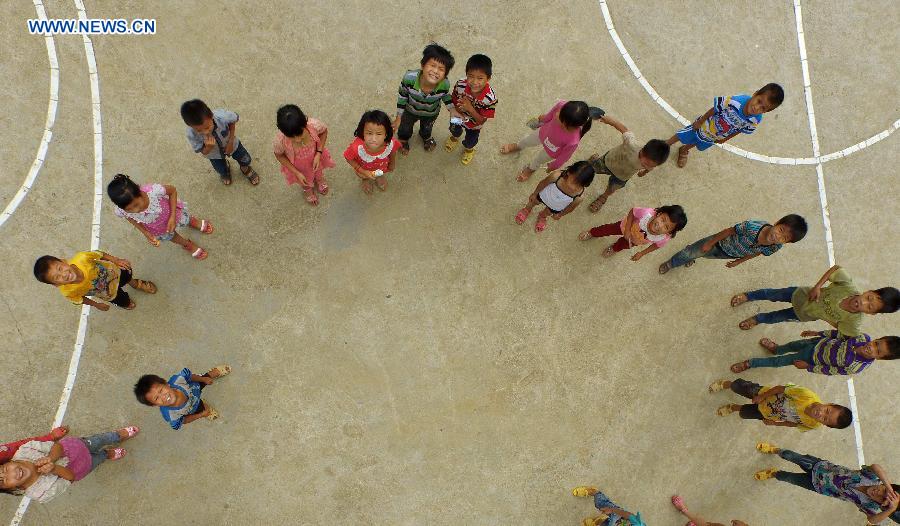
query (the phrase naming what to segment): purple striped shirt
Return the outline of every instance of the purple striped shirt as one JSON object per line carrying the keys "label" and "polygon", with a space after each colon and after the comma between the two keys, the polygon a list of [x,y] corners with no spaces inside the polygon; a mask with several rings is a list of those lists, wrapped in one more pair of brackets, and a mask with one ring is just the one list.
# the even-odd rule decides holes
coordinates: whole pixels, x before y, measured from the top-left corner
{"label": "purple striped shirt", "polygon": [[851,375],[861,372],[874,361],[862,358],[856,354],[855,349],[866,345],[872,340],[868,334],[862,334],[857,337],[844,337],[836,330],[821,333],[822,337],[816,344],[814,348],[812,362],[807,369],[810,372],[828,375]]}

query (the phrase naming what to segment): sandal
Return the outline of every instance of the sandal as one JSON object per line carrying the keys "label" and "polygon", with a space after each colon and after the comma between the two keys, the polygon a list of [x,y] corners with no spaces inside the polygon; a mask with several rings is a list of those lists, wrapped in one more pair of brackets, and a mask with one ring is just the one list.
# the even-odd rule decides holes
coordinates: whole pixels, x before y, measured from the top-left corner
{"label": "sandal", "polygon": [[134,437],[140,432],[140,428],[136,426],[127,426],[117,431],[124,432],[126,436],[121,440],[126,440]]}
{"label": "sandal", "polygon": [[614,245],[610,245],[602,252],[601,256],[605,258],[607,258],[612,257],[615,253],[613,246]]}
{"label": "sandal", "polygon": [[735,412],[735,410],[732,406],[732,404],[727,404],[718,408],[715,415],[722,417],[727,416]]}
{"label": "sandal", "polygon": [[674,507],[680,512],[684,514],[688,512],[688,511],[685,505],[682,497],[676,495],[671,497],[671,501]]}
{"label": "sandal", "polygon": [[433,137],[422,141],[426,152],[430,152],[434,150],[437,146],[436,142]]}
{"label": "sandal", "polygon": [[129,285],[136,289],[149,294],[154,294],[157,292],[157,288],[155,284],[151,281],[147,281],[135,278],[133,278]]}
{"label": "sandal", "polygon": [[708,386],[708,392],[713,393],[718,392],[726,389],[725,384],[728,380],[717,380]]}
{"label": "sandal", "polygon": [[659,265],[658,270],[659,274],[664,274],[668,272],[672,268],[669,262],[667,261]]}
{"label": "sandal", "polygon": [[446,152],[453,152],[459,143],[460,141],[455,137],[451,135],[445,142],[444,147]]}
{"label": "sandal", "polygon": [[407,156],[409,154],[410,150],[409,144],[408,141],[405,141],[401,140],[399,141],[401,145],[400,152],[403,156]]}
{"label": "sandal", "polygon": [[363,179],[361,182],[361,186],[364,193],[370,196],[373,192],[373,185],[370,179]]}
{"label": "sandal", "polygon": [[758,322],[755,315],[744,320],[739,323],[739,328],[742,330],[748,330],[758,325]]}
{"label": "sandal", "polygon": [[761,338],[758,343],[761,346],[769,352],[774,354],[777,347],[777,343],[772,340],[768,338]]}
{"label": "sandal", "polygon": [[127,455],[127,451],[123,448],[116,447],[118,448],[109,449],[105,451],[107,451],[107,459],[115,461],[120,459]]}
{"label": "sandal", "polygon": [[219,418],[220,416],[219,412],[212,407],[213,406],[206,405],[208,411],[208,415],[205,418],[211,421],[213,421]]}
{"label": "sandal", "polygon": [[470,164],[473,159],[475,155],[475,149],[474,148],[470,149],[465,149],[462,155],[461,160],[461,164],[466,166]]}
{"label": "sandal", "polygon": [[539,233],[544,231],[546,227],[547,219],[545,216],[540,216],[542,217],[539,217],[535,224],[535,225],[534,229],[536,233]]}
{"label": "sandal", "polygon": [[525,207],[518,212],[515,217],[515,222],[520,225],[524,223],[527,219],[531,212],[531,209]]}
{"label": "sandal", "polygon": [[305,200],[313,206],[318,206],[318,198],[315,193],[313,188],[304,188],[303,192],[306,196]]}
{"label": "sandal", "polygon": [[585,230],[587,231],[583,231],[579,234],[578,239],[582,241],[586,241],[592,239],[593,237],[590,232],[590,230]]}
{"label": "sandal", "polygon": [[596,213],[604,206],[608,199],[608,197],[601,194],[590,204],[589,209],[591,213]]}
{"label": "sandal", "polygon": [[598,491],[597,487],[587,486],[579,486],[572,489],[573,496],[578,497],[587,497],[595,495]]}
{"label": "sandal", "polygon": [[517,182],[523,182],[529,179],[534,172],[534,171],[527,167],[524,167],[519,173],[516,177]]}
{"label": "sandal", "polygon": [[730,368],[731,372],[737,374],[745,371],[750,368],[750,364],[748,360],[747,360],[733,364]]}
{"label": "sandal", "polygon": [[133,300],[129,300],[129,304],[126,308],[125,306],[125,310],[133,310],[136,308],[136,304]]}
{"label": "sandal", "polygon": [[213,225],[208,221],[204,219],[202,220],[192,216],[189,220],[189,226],[197,230],[204,234],[211,234],[214,230]]}
{"label": "sandal", "polygon": [[[226,364],[218,365],[210,369],[206,374],[210,377],[214,379],[222,378],[222,377],[226,376],[232,372],[232,367]],[[219,374],[213,377],[211,373],[216,370]]]}
{"label": "sandal", "polygon": [[242,166],[242,172],[249,181],[251,185],[255,186],[260,183],[260,179],[256,171],[249,165],[245,168],[248,168],[248,171],[244,172]]}
{"label": "sandal", "polygon": [[776,454],[780,452],[780,448],[771,443],[761,441],[756,444],[756,449],[760,452],[766,454]]}
{"label": "sandal", "polygon": [[694,260],[692,260],[684,264],[685,268],[689,268],[689,267],[693,266],[696,261]]}
{"label": "sandal", "polygon": [[327,195],[329,191],[329,187],[325,179],[321,180],[318,186],[318,190],[319,194],[323,195]]}
{"label": "sandal", "polygon": [[677,167],[682,168],[687,164],[687,158],[689,151],[686,146],[679,147],[678,157],[676,163]]}
{"label": "sandal", "polygon": [[754,478],[759,481],[767,480],[775,477],[775,475],[779,470],[776,468],[769,468],[769,469],[758,471],[754,474]]}
{"label": "sandal", "polygon": [[610,516],[603,514],[598,515],[584,518],[582,522],[582,526],[603,526]]}
{"label": "sandal", "polygon": [[208,252],[191,241],[190,240],[188,246],[182,247],[186,250],[190,252],[192,257],[198,260],[205,260],[208,256]]}
{"label": "sandal", "polygon": [[735,294],[731,299],[731,303],[730,301],[732,307],[736,307],[740,305],[749,301],[746,293]]}

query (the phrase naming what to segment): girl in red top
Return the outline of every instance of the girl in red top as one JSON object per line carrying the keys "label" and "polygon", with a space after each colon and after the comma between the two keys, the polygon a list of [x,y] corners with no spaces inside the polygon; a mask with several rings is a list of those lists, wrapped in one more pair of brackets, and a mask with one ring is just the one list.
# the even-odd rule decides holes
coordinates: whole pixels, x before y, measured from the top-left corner
{"label": "girl in red top", "polygon": [[401,146],[400,142],[393,136],[393,128],[390,118],[385,112],[378,110],[371,110],[364,113],[361,118],[354,134],[356,138],[347,148],[344,153],[344,157],[360,178],[363,191],[367,194],[371,194],[373,190],[373,182],[382,191],[387,189],[387,181],[385,175],[393,170],[395,165],[396,153]]}
{"label": "girl in red top", "polygon": [[0,463],[5,463],[12,459],[19,447],[24,444],[31,441],[57,441],[66,435],[69,429],[68,426],[62,426],[52,429],[48,435],[35,437],[4,444],[0,444]]}

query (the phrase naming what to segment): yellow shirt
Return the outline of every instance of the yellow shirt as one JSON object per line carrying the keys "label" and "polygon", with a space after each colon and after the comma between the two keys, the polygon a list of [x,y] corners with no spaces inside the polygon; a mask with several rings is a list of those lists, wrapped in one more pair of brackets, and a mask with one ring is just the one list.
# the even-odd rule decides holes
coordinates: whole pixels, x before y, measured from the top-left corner
{"label": "yellow shirt", "polygon": [[98,251],[90,251],[86,252],[79,252],[67,262],[78,268],[85,278],[80,282],[57,286],[64,296],[75,304],[82,304],[84,297],[89,296],[108,301],[116,297],[118,290],[120,274],[120,268],[110,261],[102,260],[103,253]]}
{"label": "yellow shirt", "polygon": [[[759,412],[768,420],[799,423],[798,431],[807,431],[819,427],[821,423],[808,416],[804,411],[814,403],[822,403],[818,395],[809,389],[791,384],[786,384],[784,393],[770,396],[758,404]],[[772,388],[768,386],[762,388],[762,392]]]}

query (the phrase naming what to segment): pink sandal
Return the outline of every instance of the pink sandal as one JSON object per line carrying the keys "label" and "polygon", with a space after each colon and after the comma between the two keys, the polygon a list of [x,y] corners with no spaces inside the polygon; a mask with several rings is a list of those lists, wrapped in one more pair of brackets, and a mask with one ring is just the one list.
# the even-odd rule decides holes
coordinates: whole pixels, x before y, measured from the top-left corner
{"label": "pink sandal", "polygon": [[535,232],[538,233],[542,232],[545,230],[547,222],[547,218],[543,216],[541,217],[539,217],[539,218],[535,224]]}
{"label": "pink sandal", "polygon": [[306,196],[306,201],[313,206],[318,206],[318,198],[315,193],[312,187],[308,189],[304,188],[304,192]]}
{"label": "pink sandal", "polygon": [[118,460],[126,456],[127,452],[124,448],[114,448],[107,451],[107,456],[108,460],[114,460],[112,461]]}
{"label": "pink sandal", "polygon": [[524,223],[527,219],[531,212],[531,210],[527,208],[522,208],[515,217],[515,222],[520,225]]}
{"label": "pink sandal", "polygon": [[[685,505],[682,497],[676,495],[671,497],[671,501],[674,507],[682,514],[686,514],[688,511]],[[685,526],[697,526],[693,521],[689,521]]]}
{"label": "pink sandal", "polygon": [[214,229],[212,224],[208,221],[204,219],[200,221],[200,226],[199,230],[204,234],[210,234],[212,233]]}
{"label": "pink sandal", "polygon": [[127,435],[125,439],[133,438],[135,436],[140,432],[140,428],[137,426],[128,426],[123,428],[119,431],[124,431]]}
{"label": "pink sandal", "polygon": [[324,180],[319,183],[318,188],[318,192],[322,195],[327,195],[329,190],[329,185],[328,187],[326,180],[325,182]]}

